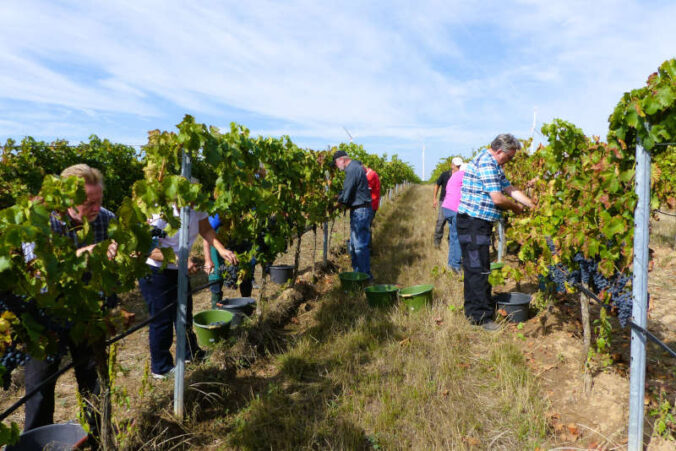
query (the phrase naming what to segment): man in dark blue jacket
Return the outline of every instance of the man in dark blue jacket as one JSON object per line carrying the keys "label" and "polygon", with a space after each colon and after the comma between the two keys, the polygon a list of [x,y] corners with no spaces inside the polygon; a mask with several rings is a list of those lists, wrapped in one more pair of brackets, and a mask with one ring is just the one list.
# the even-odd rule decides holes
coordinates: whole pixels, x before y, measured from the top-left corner
{"label": "man in dark blue jacket", "polygon": [[337,200],[350,210],[350,252],[353,270],[367,274],[372,278],[370,267],[370,254],[368,246],[370,239],[370,223],[372,212],[370,190],[363,166],[359,161],[350,159],[345,151],[339,150],[333,154],[333,162],[338,169],[345,172],[345,178],[342,191]]}

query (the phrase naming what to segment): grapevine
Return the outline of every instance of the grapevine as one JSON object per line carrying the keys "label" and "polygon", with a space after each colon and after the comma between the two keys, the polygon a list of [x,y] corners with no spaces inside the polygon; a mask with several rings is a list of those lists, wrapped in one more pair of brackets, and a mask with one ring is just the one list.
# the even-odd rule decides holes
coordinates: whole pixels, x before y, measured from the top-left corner
{"label": "grapevine", "polygon": [[[329,220],[337,215],[332,203],[341,186],[332,182],[331,153],[300,149],[289,138],[251,137],[247,129],[233,123],[228,133],[197,123],[189,115],[178,126],[178,133],[150,131],[142,162],[132,148],[92,137],[89,143],[73,146],[63,141],[48,144],[27,138],[18,146],[8,140],[2,155],[2,192],[0,217],[0,286],[3,302],[0,308],[0,375],[3,385],[9,384],[12,370],[29,357],[56,361],[64,352],[64,343],[95,342],[105,337],[118,312],[107,304],[107,297],[134,289],[136,280],[146,273],[145,257],[164,234],[176,232],[180,225],[173,213],[174,208],[190,205],[197,210],[220,214],[224,225],[219,232],[224,241],[258,238],[258,245],[238,256],[243,261],[257,260],[265,265],[273,262],[277,254],[284,251],[290,238],[310,225]],[[117,219],[110,224],[108,234],[118,245],[117,257],[109,261],[105,250],[109,241],[104,241],[91,252],[76,256],[71,240],[51,232],[50,215],[63,214],[70,207],[81,204],[85,198],[82,180],[53,177],[66,166],[84,161],[103,170],[106,184],[104,205],[116,207]],[[394,157],[391,162],[381,161],[384,172],[391,166],[393,182],[404,181],[413,174],[412,168]],[[182,152],[189,153],[199,183],[192,183],[179,175]],[[165,231],[152,230],[146,225],[152,214],[160,214],[170,224]],[[26,263],[23,252],[24,243],[34,243],[35,259]],[[78,242],[85,243],[93,238],[86,222],[78,234]],[[228,269],[231,278],[236,277],[237,268]],[[2,425],[2,440],[6,440],[6,428]]]}

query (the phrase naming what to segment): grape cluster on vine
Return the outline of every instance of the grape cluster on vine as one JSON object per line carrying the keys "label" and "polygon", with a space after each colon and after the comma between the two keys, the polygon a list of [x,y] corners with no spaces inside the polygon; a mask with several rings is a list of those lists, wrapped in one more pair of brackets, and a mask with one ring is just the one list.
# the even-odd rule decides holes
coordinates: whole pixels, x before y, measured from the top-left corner
{"label": "grape cluster on vine", "polygon": [[[540,279],[540,288],[546,290],[549,286],[555,293],[566,293],[566,283],[570,286],[586,285],[593,292],[598,295],[604,292],[609,295],[609,305],[615,307],[621,326],[625,327],[632,314],[633,298],[631,291],[627,284],[631,276],[617,271],[611,277],[606,277],[599,271],[598,261],[586,258],[582,253],[577,253],[572,259],[577,268],[570,268],[560,264],[548,266],[548,274]],[[550,237],[547,237],[547,243],[553,253],[557,252]]]}
{"label": "grape cluster on vine", "polygon": [[[46,332],[58,338],[58,352],[48,355],[45,359],[48,363],[52,363],[58,360],[65,352],[65,344],[67,340],[67,336],[72,326],[72,322],[68,321],[61,322],[56,320],[48,315],[45,310],[37,307],[35,300],[29,299],[25,296],[20,296],[10,293],[2,293],[0,296],[0,315],[5,312],[10,312],[19,317],[25,314],[30,315],[34,321],[41,325]],[[8,389],[12,371],[19,366],[23,366],[27,362],[28,357],[24,352],[18,349],[16,343],[11,343],[5,348],[5,352],[0,358],[0,365],[6,369],[3,378],[3,388]]]}
{"label": "grape cluster on vine", "polygon": [[11,382],[11,374],[14,369],[25,364],[28,359],[28,356],[20,350],[16,348],[15,344],[11,344],[6,347],[4,354],[0,358],[0,367],[5,367],[5,372],[2,377],[2,385],[4,390],[9,389]]}
{"label": "grape cluster on vine", "polygon": [[237,288],[238,277],[239,271],[239,265],[231,265],[225,264],[220,266],[220,270],[225,286],[232,289]]}

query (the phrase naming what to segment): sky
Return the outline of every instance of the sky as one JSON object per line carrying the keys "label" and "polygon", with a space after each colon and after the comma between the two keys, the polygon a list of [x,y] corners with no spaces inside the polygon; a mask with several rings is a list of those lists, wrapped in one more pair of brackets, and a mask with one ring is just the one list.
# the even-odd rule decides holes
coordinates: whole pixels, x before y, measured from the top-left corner
{"label": "sky", "polygon": [[298,145],[320,150],[352,139],[371,153],[397,155],[422,175],[423,159],[426,178],[440,159],[456,154],[467,156],[502,132],[540,141],[539,127],[556,117],[570,121],[589,135],[606,136],[608,117],[624,92],[641,87],[663,61],[676,56],[676,2],[669,0],[545,0],[290,1],[56,0],[3,0],[0,4],[0,141],[28,136],[49,141],[64,139],[77,143],[94,134],[123,144],[144,145],[149,129],[173,130],[187,113],[203,123],[227,129],[232,121],[244,125],[256,135],[288,136]]}

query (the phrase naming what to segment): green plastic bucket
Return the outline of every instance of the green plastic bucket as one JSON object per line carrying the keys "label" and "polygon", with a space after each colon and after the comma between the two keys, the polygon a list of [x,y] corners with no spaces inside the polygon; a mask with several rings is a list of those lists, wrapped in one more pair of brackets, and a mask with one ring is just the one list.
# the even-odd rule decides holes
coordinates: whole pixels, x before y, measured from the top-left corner
{"label": "green plastic bucket", "polygon": [[366,287],[365,292],[368,304],[372,307],[387,307],[393,305],[397,300],[399,288],[394,285],[385,284],[383,285],[377,285]]}
{"label": "green plastic bucket", "polygon": [[417,285],[405,288],[404,288],[399,291],[399,295],[403,302],[407,307],[408,310],[413,311],[418,311],[426,305],[431,303],[434,286],[432,285]]}
{"label": "green plastic bucket", "polygon": [[339,274],[339,277],[342,289],[345,291],[358,291],[364,289],[369,279],[369,275],[365,273],[357,272],[344,272]]}
{"label": "green plastic bucket", "polygon": [[193,324],[199,346],[208,347],[212,346],[219,341],[227,338],[231,323],[234,314],[226,310],[207,310],[195,314],[193,318]]}

